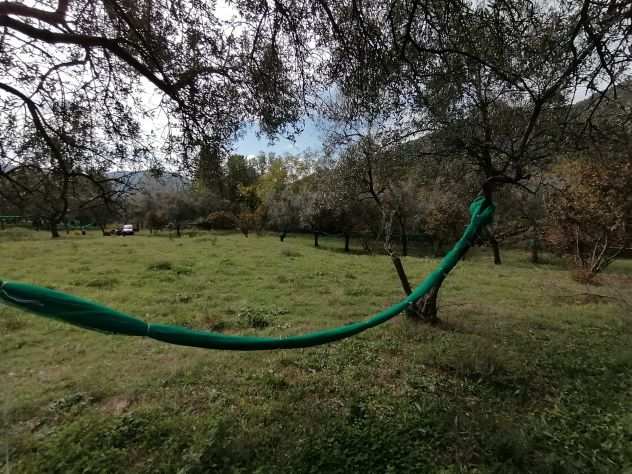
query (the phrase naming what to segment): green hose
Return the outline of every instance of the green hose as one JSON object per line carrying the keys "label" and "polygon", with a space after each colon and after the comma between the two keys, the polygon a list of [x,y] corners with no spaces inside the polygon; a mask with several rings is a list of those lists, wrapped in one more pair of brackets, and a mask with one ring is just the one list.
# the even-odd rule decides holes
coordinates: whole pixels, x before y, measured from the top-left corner
{"label": "green hose", "polygon": [[300,348],[321,345],[349,337],[385,322],[402,312],[409,306],[421,298],[444,279],[471,246],[482,226],[490,224],[496,207],[482,196],[474,200],[470,206],[471,219],[462,236],[452,249],[441,261],[436,269],[431,273],[403,300],[365,320],[338,327],[295,336],[281,337],[231,336],[213,332],[194,330],[178,326],[148,323],[137,318],[96,303],[64,293],[33,285],[14,282],[0,282],[0,301],[23,310],[96,331],[133,336],[144,336],[173,344],[212,349],[235,350],[262,350]]}

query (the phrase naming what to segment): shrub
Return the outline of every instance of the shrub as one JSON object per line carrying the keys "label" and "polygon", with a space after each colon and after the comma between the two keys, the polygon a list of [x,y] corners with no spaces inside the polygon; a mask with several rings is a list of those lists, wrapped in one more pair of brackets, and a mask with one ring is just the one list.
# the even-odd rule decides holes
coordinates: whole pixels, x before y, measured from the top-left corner
{"label": "shrub", "polygon": [[49,403],[48,410],[52,412],[63,412],[75,407],[82,407],[92,402],[93,398],[82,392],[78,392],[74,393],[70,393],[62,398],[55,400]]}
{"label": "shrub", "polygon": [[256,214],[251,212],[242,212],[239,216],[239,227],[240,231],[244,234],[244,236],[248,237],[250,230],[258,230],[258,218]]}
{"label": "shrub", "polygon": [[176,274],[181,275],[189,275],[193,273],[193,269],[191,268],[192,267],[179,265],[173,268]]}
{"label": "shrub", "polygon": [[598,274],[593,272],[588,269],[581,267],[577,267],[572,270],[571,274],[571,278],[575,281],[581,284],[590,285],[596,285],[596,286],[600,284],[598,280]]}
{"label": "shrub", "polygon": [[173,265],[168,261],[158,261],[148,265],[147,269],[153,271],[167,271],[172,269]]}
{"label": "shrub", "polygon": [[632,201],[629,190],[632,186],[632,166],[630,162],[606,155],[609,159],[606,167],[604,161],[592,156],[575,157],[562,161],[555,166],[554,171],[561,181],[550,193],[546,201],[548,220],[546,239],[559,253],[573,256],[577,268],[583,271],[577,274],[588,283],[591,278],[580,274],[588,272],[595,274],[602,272],[616,259],[622,255],[623,250],[632,243],[632,230],[629,225],[632,214]]}
{"label": "shrub", "polygon": [[272,325],[276,318],[281,315],[286,314],[288,311],[282,308],[273,308],[269,309],[263,308],[257,308],[246,306],[238,311],[238,317],[242,325],[249,328],[261,329]]}
{"label": "shrub", "polygon": [[216,211],[218,212],[213,212],[208,215],[204,223],[202,228],[208,229],[225,230],[233,230],[237,228],[238,219],[236,217],[233,213],[226,211]]}

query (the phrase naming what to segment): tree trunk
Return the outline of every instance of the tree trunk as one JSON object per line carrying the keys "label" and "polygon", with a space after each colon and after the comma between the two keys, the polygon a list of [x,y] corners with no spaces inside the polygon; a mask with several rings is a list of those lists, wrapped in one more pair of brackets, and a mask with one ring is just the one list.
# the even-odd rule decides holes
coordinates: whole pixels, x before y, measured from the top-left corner
{"label": "tree trunk", "polygon": [[345,252],[349,252],[350,248],[350,235],[347,233],[346,232],[344,236],[345,240],[345,245],[344,250]]}
{"label": "tree trunk", "polygon": [[52,238],[59,238],[60,236],[57,225],[57,222],[53,221],[50,221],[50,230]]}
{"label": "tree trunk", "polygon": [[537,238],[534,238],[531,245],[531,249],[530,262],[534,264],[536,264],[540,263],[539,256],[539,242]]}
{"label": "tree trunk", "polygon": [[397,256],[392,255],[391,258],[396,270],[404,291],[406,295],[410,295],[411,291],[410,284],[402,264],[401,259]]}
{"label": "tree trunk", "polygon": [[530,258],[530,262],[534,264],[540,263],[539,257],[540,243],[537,226],[534,222],[533,229],[533,238],[531,242],[530,249],[531,253]]}
{"label": "tree trunk", "polygon": [[287,235],[287,229],[283,229],[282,233],[280,235],[280,240],[282,243]]}
{"label": "tree trunk", "polygon": [[314,232],[314,245],[315,247],[319,247],[319,234],[318,232]]}
{"label": "tree trunk", "polygon": [[363,249],[367,254],[372,255],[373,255],[373,253],[371,245],[369,239],[365,237],[363,237],[362,240],[362,245]]}
{"label": "tree trunk", "polygon": [[180,225],[176,225],[176,229],[177,237],[181,237],[181,234]]}
{"label": "tree trunk", "polygon": [[402,256],[407,256],[408,248],[408,241],[405,224],[403,221],[400,221],[400,240],[401,246]]}
{"label": "tree trunk", "polygon": [[[414,320],[434,324],[438,322],[437,298],[442,282],[432,289],[422,298],[406,310],[407,315]],[[412,290],[400,258],[396,256],[390,256],[394,265],[403,288],[406,295],[410,295]]]}
{"label": "tree trunk", "polygon": [[[400,282],[404,291],[407,296],[411,294],[411,289],[410,284],[400,259],[399,256],[391,255],[391,259],[400,280]],[[418,319],[418,316],[414,307],[408,307],[406,311],[407,316],[414,319]]]}
{"label": "tree trunk", "polygon": [[488,240],[493,251],[494,263],[496,265],[498,265],[503,264],[502,263],[498,241],[495,238],[492,232],[489,232],[488,236]]}
{"label": "tree trunk", "polygon": [[437,303],[438,295],[442,284],[442,280],[438,285],[433,288],[422,298],[415,304],[416,313],[422,321],[432,324],[436,324],[439,320],[438,315]]}

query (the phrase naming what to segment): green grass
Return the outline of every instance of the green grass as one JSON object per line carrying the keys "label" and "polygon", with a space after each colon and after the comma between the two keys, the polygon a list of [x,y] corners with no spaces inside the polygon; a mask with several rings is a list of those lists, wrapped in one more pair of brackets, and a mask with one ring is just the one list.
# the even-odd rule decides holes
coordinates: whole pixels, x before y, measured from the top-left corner
{"label": "green grass", "polygon": [[[4,406],[0,435],[11,472],[84,473],[88,472],[259,473],[542,472],[547,473],[632,472],[632,262],[618,262],[596,287],[581,286],[558,264],[532,266],[521,252],[505,252],[505,264],[494,268],[486,251],[477,249],[446,281],[440,299],[441,326],[416,325],[402,317],[346,341],[310,349],[251,353],[225,352],[178,347],[144,339],[103,335],[0,307],[0,384]],[[180,239],[145,235],[130,237],[66,236],[54,241],[41,234],[19,232],[19,240],[0,232],[0,278],[31,282],[90,298],[152,321],[237,334],[284,335],[338,325],[366,317],[402,297],[396,276],[386,257],[339,253],[343,242],[322,238],[323,249],[313,249],[310,237],[289,236],[282,244],[278,238],[204,233]],[[420,278],[437,264],[432,258],[404,258],[407,272]]]}

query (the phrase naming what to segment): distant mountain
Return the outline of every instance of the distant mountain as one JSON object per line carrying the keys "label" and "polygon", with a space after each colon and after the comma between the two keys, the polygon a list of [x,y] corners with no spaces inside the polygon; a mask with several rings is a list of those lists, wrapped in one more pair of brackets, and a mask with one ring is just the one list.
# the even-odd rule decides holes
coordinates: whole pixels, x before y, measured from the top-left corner
{"label": "distant mountain", "polygon": [[149,170],[137,171],[131,172],[121,171],[108,173],[109,177],[119,180],[119,185],[131,194],[142,192],[156,193],[163,192],[174,192],[183,190],[190,186],[190,180],[176,173],[165,172],[158,174]]}
{"label": "distant mountain", "polygon": [[[601,94],[594,93],[585,99],[575,104],[574,109],[579,114],[579,118],[586,119],[590,116],[594,120],[605,120],[619,118],[625,115],[629,115],[632,107],[632,81],[626,81],[617,85],[616,89],[612,88],[602,98]],[[592,116],[593,109],[597,106],[599,107],[596,113]]]}

